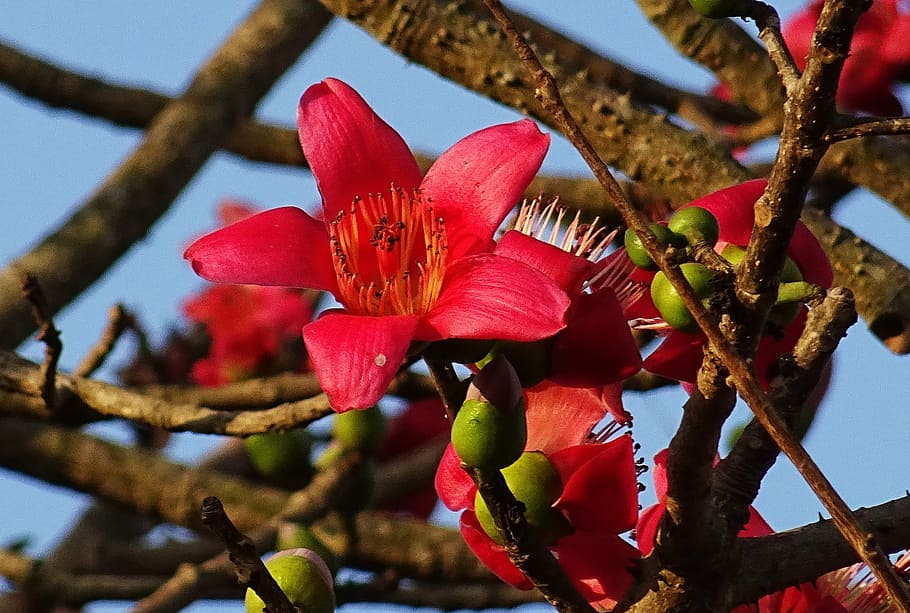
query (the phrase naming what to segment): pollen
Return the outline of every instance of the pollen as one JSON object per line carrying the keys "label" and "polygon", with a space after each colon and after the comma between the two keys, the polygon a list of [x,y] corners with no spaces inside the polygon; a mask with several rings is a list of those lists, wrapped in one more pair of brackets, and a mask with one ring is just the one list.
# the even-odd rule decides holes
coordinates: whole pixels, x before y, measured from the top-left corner
{"label": "pollen", "polygon": [[434,214],[432,203],[417,190],[409,192],[393,184],[388,191],[355,198],[350,207],[339,212],[329,225],[334,267],[343,303],[353,313],[364,315],[425,315],[435,303],[441,290],[447,259],[447,239],[444,219]]}

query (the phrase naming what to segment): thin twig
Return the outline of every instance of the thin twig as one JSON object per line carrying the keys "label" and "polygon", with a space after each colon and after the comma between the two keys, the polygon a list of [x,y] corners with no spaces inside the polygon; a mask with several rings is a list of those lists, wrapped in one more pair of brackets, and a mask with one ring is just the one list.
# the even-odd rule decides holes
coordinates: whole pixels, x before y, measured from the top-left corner
{"label": "thin twig", "polygon": [[238,583],[253,590],[273,613],[298,613],[298,611],[278,585],[262,561],[256,549],[255,543],[236,528],[226,513],[220,500],[213,495],[203,500],[201,511],[202,522],[223,541],[229,553],[230,560],[237,568]]}
{"label": "thin twig", "polygon": [[746,16],[754,18],[759,28],[759,37],[765,44],[768,55],[777,68],[780,79],[788,95],[794,91],[800,79],[800,73],[782,35],[779,15],[773,7],[763,2],[754,1],[750,3],[751,12]]}
{"label": "thin twig", "polygon": [[96,370],[102,366],[112,351],[122,334],[134,325],[134,317],[126,310],[122,304],[115,304],[109,311],[107,324],[100,339],[88,352],[73,372],[75,376],[87,377],[92,375]]}
{"label": "thin twig", "polygon": [[56,381],[57,367],[62,350],[62,343],[57,329],[54,324],[52,311],[48,305],[46,298],[36,278],[30,274],[25,274],[23,278],[21,284],[23,298],[31,304],[34,319],[39,328],[36,339],[45,343],[45,357],[40,368],[40,394],[45,404],[46,409],[52,413],[57,409]]}
{"label": "thin twig", "polygon": [[824,137],[825,142],[829,144],[855,138],[860,138],[865,136],[900,135],[910,134],[910,117],[903,117],[870,121],[860,120],[852,125],[830,130]]}

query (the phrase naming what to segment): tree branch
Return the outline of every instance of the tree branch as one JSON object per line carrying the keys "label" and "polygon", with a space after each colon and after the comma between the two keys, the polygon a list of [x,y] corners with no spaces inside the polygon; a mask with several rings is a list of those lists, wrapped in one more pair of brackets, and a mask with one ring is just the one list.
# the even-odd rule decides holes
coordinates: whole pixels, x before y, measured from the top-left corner
{"label": "tree branch", "polygon": [[0,273],[0,348],[17,346],[35,326],[17,295],[18,279],[24,271],[40,277],[52,313],[58,311],[91,284],[132,245],[143,236],[239,122],[250,115],[260,98],[316,37],[330,17],[314,3],[291,0],[265,0],[195,75],[186,91],[157,115],[139,146],[62,227],[46,237],[34,250],[8,264]]}

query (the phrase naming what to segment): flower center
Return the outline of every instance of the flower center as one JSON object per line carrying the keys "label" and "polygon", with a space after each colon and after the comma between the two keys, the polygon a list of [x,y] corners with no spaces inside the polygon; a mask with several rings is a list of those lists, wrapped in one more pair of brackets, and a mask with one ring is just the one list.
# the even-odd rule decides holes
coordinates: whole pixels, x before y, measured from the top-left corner
{"label": "flower center", "polygon": [[338,280],[342,303],[353,313],[363,315],[424,315],[435,303],[441,290],[447,259],[447,240],[444,219],[434,215],[430,200],[425,198],[416,190],[409,193],[393,184],[387,193],[369,194],[366,198],[356,197],[349,208],[341,211],[329,225],[334,267]]}

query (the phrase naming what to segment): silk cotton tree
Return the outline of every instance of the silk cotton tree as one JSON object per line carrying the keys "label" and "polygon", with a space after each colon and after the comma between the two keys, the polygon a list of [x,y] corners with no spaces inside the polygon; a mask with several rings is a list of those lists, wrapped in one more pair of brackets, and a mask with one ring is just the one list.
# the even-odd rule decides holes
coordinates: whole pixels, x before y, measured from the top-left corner
{"label": "silk cotton tree", "polygon": [[[858,310],[872,332],[852,328],[851,335],[906,354],[908,271],[896,260],[845,230],[845,194],[866,190],[907,211],[905,120],[907,67],[907,6],[898,0],[827,0],[772,7],[747,0],[639,0],[640,11],[681,54],[708,67],[724,99],[701,94],[687,65],[654,60],[631,4],[603,3],[567,35],[526,16],[501,14],[498,3],[365,3],[264,1],[175,99],[86,77],[0,45],[0,79],[27,96],[146,130],[140,145],[62,228],[0,274],[0,338],[13,347],[38,323],[49,350],[41,367],[10,352],[0,355],[0,461],[5,468],[101,499],[48,553],[28,544],[0,549],[0,570],[14,588],[0,595],[0,610],[71,611],[100,599],[138,600],[135,611],[178,610],[196,599],[234,599],[218,610],[325,611],[354,601],[447,609],[507,608],[544,599],[560,611],[866,613],[905,610],[906,553],[889,570],[885,552],[906,552],[910,514],[900,467],[902,418],[867,438],[869,424],[886,418],[902,376],[862,376],[849,346],[831,357]],[[146,246],[123,259],[130,287],[112,277],[95,291],[124,300],[90,359],[73,369],[70,351],[95,325],[56,314],[146,234]],[[349,58],[330,43],[310,47],[304,73],[293,72],[269,100],[268,113],[287,128],[250,119],[255,103],[335,14],[406,57],[407,68],[383,69],[380,46],[341,27],[327,32],[353,51]],[[45,140],[68,156],[25,198],[14,195],[48,160],[14,171],[9,205],[63,184],[93,144],[71,153],[65,120],[49,138],[18,143],[11,118],[9,166]],[[854,506],[874,504],[853,522],[798,441],[817,455],[850,455],[861,474],[848,479],[829,459],[822,465]],[[821,498],[807,504],[799,486],[764,478],[781,448]],[[168,49],[141,50],[136,80],[184,39],[171,36],[173,16],[160,36],[132,37],[129,53],[153,39],[168,40]],[[216,447],[191,467],[169,459],[171,441],[203,440]],[[128,364],[93,375],[124,331],[140,339]],[[219,147],[261,163],[257,168],[218,156],[153,231],[151,226]],[[646,78],[574,41],[576,33],[658,76]],[[556,167],[587,175],[561,141],[565,135],[601,182],[553,174]],[[863,501],[854,486],[889,477],[899,482]],[[152,304],[163,299],[174,318],[164,339]],[[435,94],[434,72],[472,91]],[[36,216],[31,208],[8,224],[22,235]],[[826,425],[846,414],[852,418],[849,438]],[[149,256],[167,229],[176,236],[165,254]],[[128,425],[110,443],[102,419]],[[220,201],[223,227],[211,233],[209,214]],[[31,271],[24,301],[12,280]],[[310,169],[266,174],[271,166],[304,164]],[[180,27],[204,37],[185,11]],[[540,20],[572,19],[573,6]],[[206,28],[232,9],[206,13]],[[210,435],[169,439],[172,430]],[[863,216],[886,205],[868,200]],[[134,33],[135,23],[104,29]],[[863,459],[874,443],[877,466]],[[102,67],[115,59],[106,43]],[[506,109],[474,104],[490,98]],[[60,357],[57,327],[68,347]]]}

